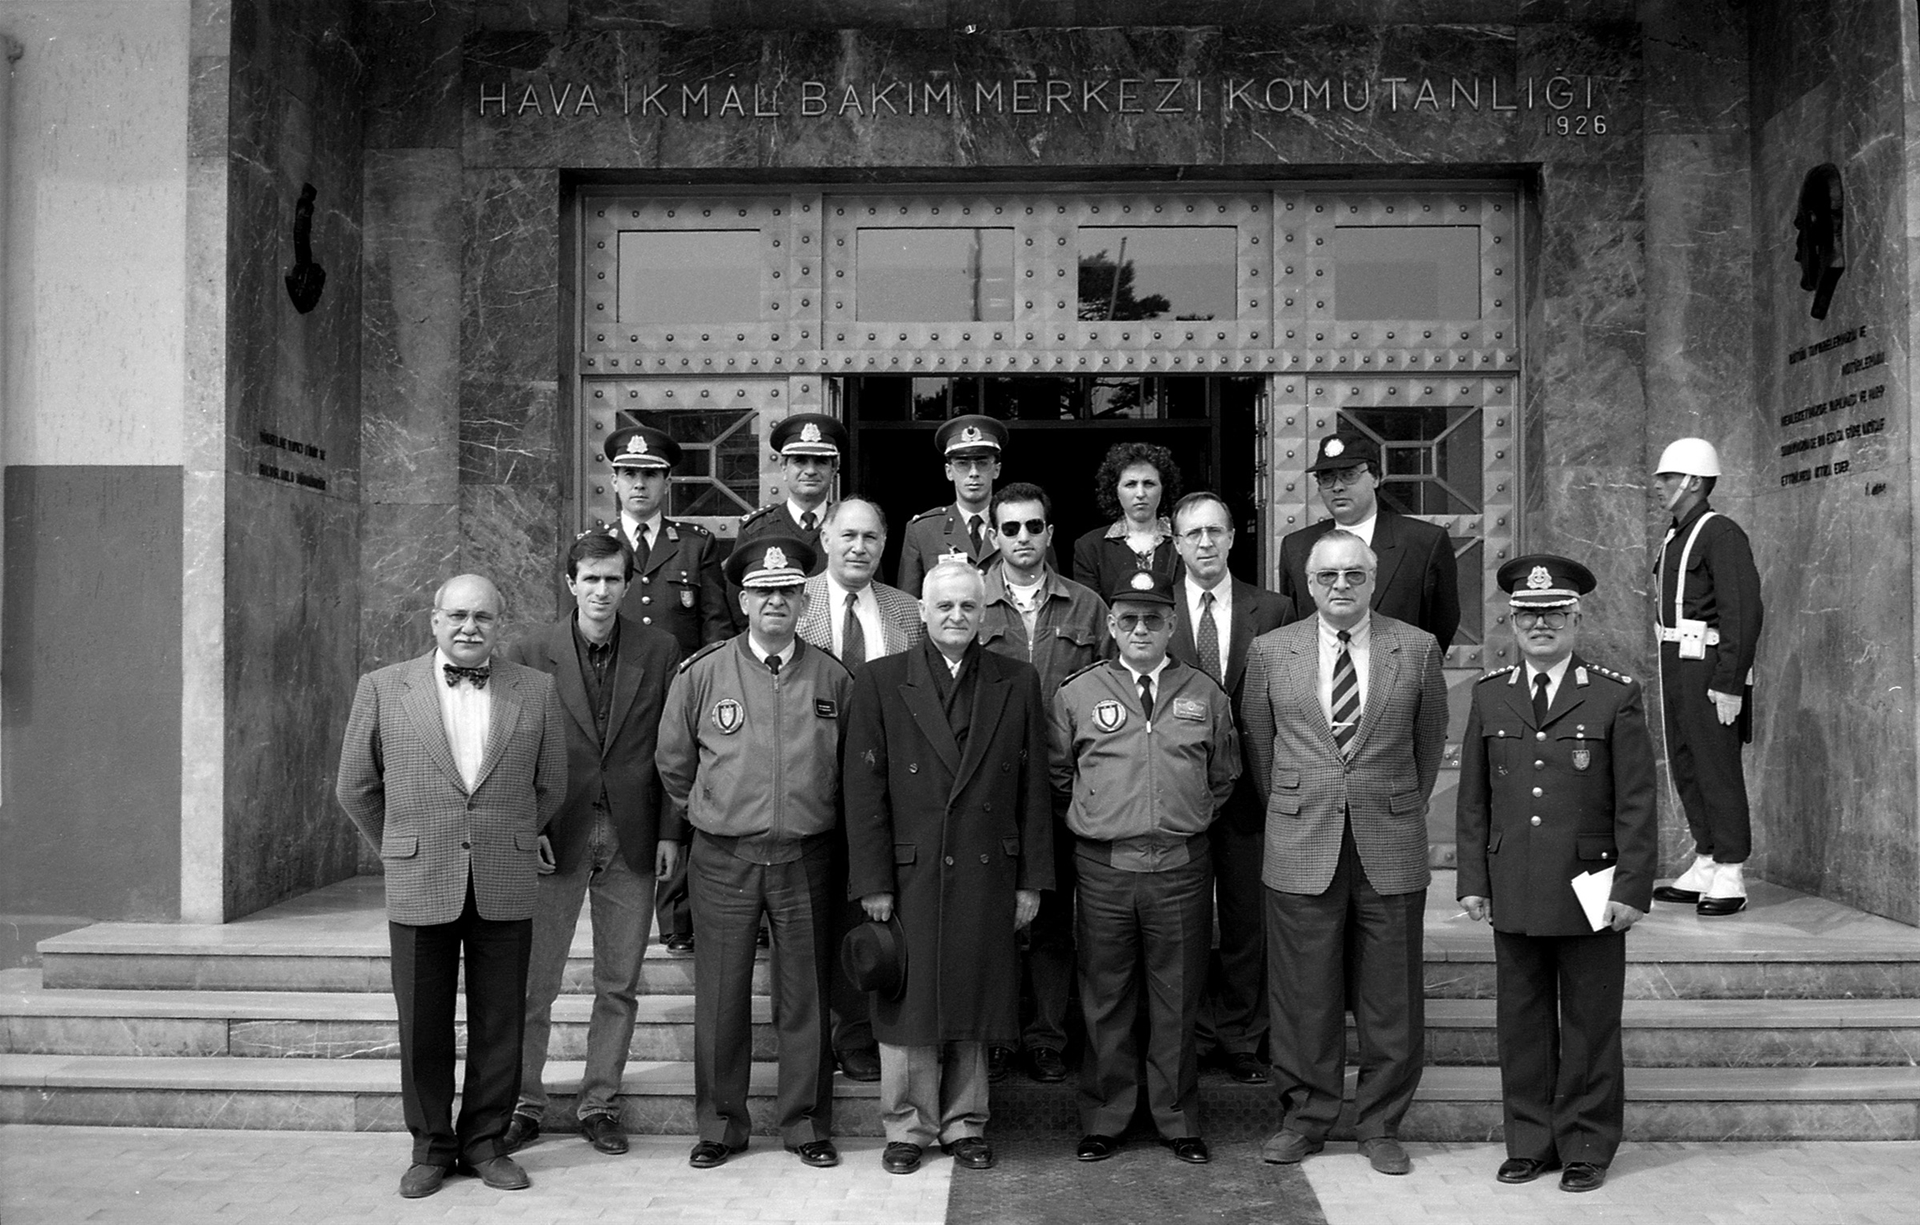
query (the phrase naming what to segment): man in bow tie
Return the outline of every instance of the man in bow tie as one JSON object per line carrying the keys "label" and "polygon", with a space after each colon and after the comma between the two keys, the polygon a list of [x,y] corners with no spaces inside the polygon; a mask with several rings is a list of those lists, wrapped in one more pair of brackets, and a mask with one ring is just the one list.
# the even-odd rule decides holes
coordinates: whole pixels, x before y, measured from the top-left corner
{"label": "man in bow tie", "polygon": [[[463,574],[443,584],[433,599],[434,651],[361,677],[346,729],[335,791],[340,804],[383,860],[394,991],[398,1010],[403,1113],[413,1140],[411,1165],[400,1183],[400,1194],[413,1199],[433,1194],[456,1165],[496,1189],[523,1189],[530,1180],[501,1144],[520,1088],[523,1011],[536,889],[539,835],[565,799],[567,775],[566,718],[550,676],[492,656],[504,601],[490,580]],[[459,1119],[454,1121],[455,1004],[463,954],[467,1005],[467,1059]]]}

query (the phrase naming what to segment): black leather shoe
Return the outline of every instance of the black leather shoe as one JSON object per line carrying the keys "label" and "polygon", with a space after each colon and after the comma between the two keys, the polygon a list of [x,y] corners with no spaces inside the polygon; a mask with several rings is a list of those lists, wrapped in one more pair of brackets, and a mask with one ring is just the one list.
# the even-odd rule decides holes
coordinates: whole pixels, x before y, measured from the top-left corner
{"label": "black leather shoe", "polygon": [[399,1194],[406,1198],[424,1198],[440,1190],[448,1173],[447,1167],[433,1164],[415,1163],[404,1173],[399,1186]]}
{"label": "black leather shoe", "polygon": [[1269,1077],[1266,1065],[1252,1052],[1241,1052],[1227,1056],[1226,1067],[1229,1077],[1237,1083],[1249,1085],[1264,1085],[1269,1083]]}
{"label": "black leather shoe", "polygon": [[1004,1079],[1009,1072],[1015,1051],[1009,1048],[991,1045],[988,1049],[988,1073],[990,1082],[996,1083]]}
{"label": "black leather shoe", "polygon": [[1264,1142],[1261,1154],[1261,1161],[1274,1164],[1294,1164],[1303,1161],[1305,1157],[1321,1151],[1324,1147],[1324,1141],[1312,1139],[1297,1131],[1283,1130],[1270,1137]]}
{"label": "black leather shoe", "polygon": [[1529,1183],[1544,1173],[1560,1168],[1560,1161],[1553,1159],[1509,1158],[1500,1165],[1496,1175],[1497,1181],[1503,1184],[1515,1185]]}
{"label": "black leather shoe", "polygon": [[1120,1140],[1116,1137],[1095,1133],[1091,1133],[1081,1137],[1076,1150],[1076,1156],[1079,1161],[1086,1162],[1102,1161],[1112,1156],[1120,1148]]}
{"label": "black leather shoe", "polygon": [[610,1155],[618,1155],[628,1153],[629,1141],[617,1117],[609,1113],[596,1113],[581,1120],[580,1127],[581,1135],[596,1151]]}
{"label": "black leather shoe", "polygon": [[745,1144],[735,1149],[720,1142],[703,1140],[696,1143],[690,1153],[689,1163],[693,1168],[704,1169],[717,1167],[725,1163],[731,1155],[744,1150]]}
{"label": "black leather shoe", "polygon": [[508,1126],[501,1140],[502,1151],[509,1154],[518,1150],[538,1137],[540,1133],[539,1119],[517,1112],[512,1115]]}
{"label": "black leather shoe", "polygon": [[1165,1142],[1178,1160],[1192,1164],[1208,1164],[1211,1159],[1209,1148],[1203,1138],[1195,1136],[1170,1139]]}
{"label": "black leather shoe", "polygon": [[882,1075],[878,1053],[875,1049],[864,1048],[839,1052],[836,1057],[840,1070],[849,1080],[866,1083],[877,1082]]}
{"label": "black leather shoe", "polygon": [[461,1172],[480,1177],[487,1187],[498,1190],[522,1190],[531,1186],[531,1180],[523,1169],[509,1156],[501,1154],[478,1162],[462,1163]]}
{"label": "black leather shoe", "polygon": [[942,1152],[953,1157],[956,1166],[970,1169],[981,1170],[992,1168],[997,1161],[991,1143],[983,1137],[963,1137],[955,1141],[941,1144]]}
{"label": "black leather shoe", "polygon": [[1412,1164],[1402,1145],[1393,1137],[1378,1137],[1359,1142],[1359,1151],[1368,1157],[1372,1168],[1377,1172],[1390,1175],[1404,1175],[1411,1172]]}
{"label": "black leather shoe", "polygon": [[883,1170],[891,1174],[904,1175],[913,1173],[920,1168],[923,1150],[920,1146],[904,1142],[889,1142],[883,1150],[882,1159]]}
{"label": "black leather shoe", "polygon": [[693,952],[694,946],[694,937],[690,934],[676,934],[667,937],[664,943],[666,948],[669,952],[681,954]]}
{"label": "black leather shoe", "polygon": [[1654,900],[1671,904],[1693,905],[1699,902],[1701,895],[1699,891],[1681,889],[1667,885],[1654,888],[1652,895]]}
{"label": "black leather shoe", "polygon": [[1064,1081],[1068,1072],[1062,1053],[1049,1047],[1035,1047],[1027,1052],[1030,1079],[1040,1083],[1058,1083]]}
{"label": "black leather shoe", "polygon": [[1701,897],[1696,906],[1696,913],[1704,917],[1718,917],[1736,914],[1745,909],[1747,905],[1747,899],[1744,895],[1734,897]]}
{"label": "black leather shoe", "polygon": [[797,1145],[786,1145],[787,1151],[798,1156],[805,1165],[816,1168],[831,1168],[840,1164],[840,1157],[831,1139],[822,1139],[807,1142]]}
{"label": "black leather shoe", "polygon": [[1568,1192],[1586,1192],[1599,1189],[1604,1183],[1607,1171],[1607,1166],[1586,1162],[1569,1162],[1563,1172],[1559,1184],[1560,1190]]}

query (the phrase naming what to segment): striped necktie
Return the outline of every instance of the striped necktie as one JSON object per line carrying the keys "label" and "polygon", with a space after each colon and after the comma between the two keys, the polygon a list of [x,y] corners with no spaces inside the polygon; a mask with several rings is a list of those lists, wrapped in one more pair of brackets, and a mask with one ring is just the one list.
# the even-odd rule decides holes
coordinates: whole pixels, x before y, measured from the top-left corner
{"label": "striped necktie", "polygon": [[1341,630],[1336,634],[1340,643],[1334,666],[1331,707],[1332,711],[1331,725],[1337,746],[1343,758],[1349,756],[1357,731],[1360,713],[1360,700],[1356,670],[1349,649],[1350,635],[1349,631]]}

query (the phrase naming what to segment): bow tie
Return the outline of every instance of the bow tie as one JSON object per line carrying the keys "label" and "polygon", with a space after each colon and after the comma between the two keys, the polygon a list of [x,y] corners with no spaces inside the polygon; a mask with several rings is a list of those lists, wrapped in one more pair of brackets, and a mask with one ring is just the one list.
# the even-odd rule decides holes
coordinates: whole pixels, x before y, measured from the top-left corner
{"label": "bow tie", "polygon": [[490,675],[490,667],[464,667],[452,664],[444,664],[443,669],[448,687],[455,687],[462,678],[470,680],[476,690],[484,690]]}

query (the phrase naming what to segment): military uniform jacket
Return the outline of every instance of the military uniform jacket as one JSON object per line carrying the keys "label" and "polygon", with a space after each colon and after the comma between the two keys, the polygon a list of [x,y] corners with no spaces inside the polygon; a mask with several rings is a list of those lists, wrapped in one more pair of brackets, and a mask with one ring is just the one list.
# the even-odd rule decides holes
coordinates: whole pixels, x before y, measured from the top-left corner
{"label": "military uniform jacket", "polygon": [[977,566],[984,566],[996,556],[997,544],[989,510],[982,509],[982,539],[979,549],[973,548],[966,520],[955,503],[920,513],[906,524],[895,586],[918,598],[925,573],[946,557],[957,555]]}
{"label": "military uniform jacket", "polygon": [[[1688,559],[1682,606],[1684,617],[1704,621],[1719,631],[1719,646],[1707,648],[1713,664],[1708,689],[1725,694],[1741,696],[1753,665],[1763,621],[1760,582],[1746,533],[1728,517],[1717,514],[1702,527]],[[1694,526],[1711,509],[1704,500],[1683,521],[1670,525],[1658,563],[1659,597],[1656,607],[1658,625],[1671,628],[1681,552]]]}
{"label": "military uniform jacket", "polygon": [[1496,930],[1534,936],[1574,936],[1593,932],[1569,882],[1578,873],[1616,868],[1611,898],[1643,912],[1649,908],[1656,865],[1655,774],[1641,686],[1629,678],[1588,663],[1573,655],[1543,724],[1536,726],[1525,664],[1484,676],[1474,687],[1463,745],[1457,807],[1458,897],[1489,897]]}
{"label": "military uniform jacket", "polygon": [[832,502],[822,502],[815,512],[817,522],[812,530],[804,530],[789,512],[787,500],[783,500],[762,507],[744,517],[740,525],[736,547],[764,535],[781,535],[798,539],[808,544],[815,552],[815,563],[808,575],[820,574],[825,568],[826,558],[821,542],[821,525],[831,507]]}
{"label": "military uniform jacket", "polygon": [[1113,643],[1107,623],[1109,610],[1104,600],[1083,585],[1066,580],[1049,567],[1045,572],[1032,642],[1028,637],[1024,619],[1007,591],[1003,571],[997,567],[986,574],[984,607],[978,639],[988,651],[1031,664],[1039,672],[1043,697],[1050,701],[1062,682],[1073,673],[1113,654]]}
{"label": "military uniform jacket", "polygon": [[1097,841],[1139,840],[1165,846],[1205,832],[1231,793],[1240,771],[1240,754],[1230,701],[1219,684],[1191,666],[1170,657],[1154,688],[1155,711],[1151,723],[1146,718],[1134,674],[1119,660],[1104,661],[1069,678],[1053,697],[1050,736],[1051,776],[1056,806],[1075,835]]}
{"label": "military uniform jacket", "polygon": [[659,732],[656,760],[661,781],[676,813],[698,830],[724,837],[793,840],[834,830],[839,816],[841,726],[851,677],[835,657],[796,638],[793,656],[776,678],[752,652],[745,632],[686,661],[672,682]]}
{"label": "military uniform jacket", "polygon": [[674,635],[683,657],[693,655],[703,646],[731,637],[735,629],[732,608],[721,572],[717,544],[712,534],[700,525],[663,518],[658,536],[644,562],[638,566],[622,614]]}

